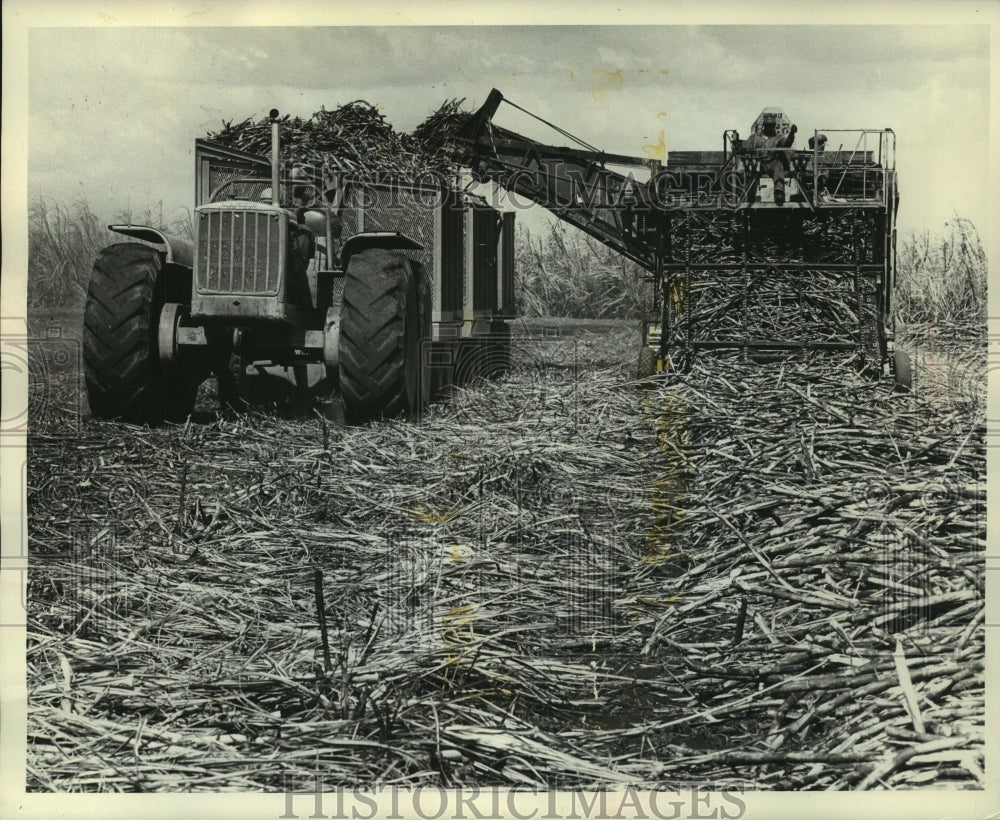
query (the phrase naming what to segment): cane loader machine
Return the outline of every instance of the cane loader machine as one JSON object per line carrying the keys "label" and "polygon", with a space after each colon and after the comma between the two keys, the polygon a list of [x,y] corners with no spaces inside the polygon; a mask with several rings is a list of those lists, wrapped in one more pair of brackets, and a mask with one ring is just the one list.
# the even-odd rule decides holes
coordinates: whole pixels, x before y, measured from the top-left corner
{"label": "cane loader machine", "polygon": [[109,225],[126,240],[103,249],[95,263],[85,308],[84,357],[87,394],[93,416],[151,425],[184,419],[192,412],[199,384],[214,372],[222,400],[237,406],[246,375],[268,368],[284,370],[304,389],[314,374],[342,400],[345,419],[352,424],[422,411],[433,394],[475,378],[502,373],[509,358],[509,319],[513,317],[513,214],[502,214],[457,186],[440,180],[427,184],[385,174],[343,174],[335,161],[321,167],[282,154],[279,114],[273,110],[270,159],[196,139],[195,199],[193,240],[147,226]]}
{"label": "cane loader machine", "polygon": [[699,353],[727,350],[753,361],[818,350],[844,353],[872,375],[892,377],[904,388],[909,386],[909,361],[893,342],[892,295],[894,285],[897,194],[894,133],[889,129],[817,129],[805,151],[792,148],[796,128],[779,108],[765,108],[744,140],[735,129],[722,133],[721,150],[670,152],[665,161],[603,152],[548,122],[570,145],[543,144],[493,122],[502,102],[515,106],[495,89],[452,141],[456,160],[468,165],[477,178],[537,203],[639,265],[652,285],[649,313],[643,317],[638,367],[641,378],[663,371],[684,371]]}

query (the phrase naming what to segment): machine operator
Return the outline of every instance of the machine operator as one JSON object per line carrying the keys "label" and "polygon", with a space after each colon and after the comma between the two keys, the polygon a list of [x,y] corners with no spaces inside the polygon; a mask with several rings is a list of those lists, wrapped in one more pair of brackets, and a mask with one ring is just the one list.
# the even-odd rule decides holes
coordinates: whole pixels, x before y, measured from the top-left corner
{"label": "machine operator", "polygon": [[765,108],[757,118],[751,129],[751,135],[742,143],[745,149],[764,152],[770,149],[778,149],[769,155],[763,154],[764,168],[773,181],[773,193],[775,205],[782,206],[785,200],[785,177],[789,170],[789,160],[785,149],[791,148],[798,127],[789,121],[782,110],[777,108]]}

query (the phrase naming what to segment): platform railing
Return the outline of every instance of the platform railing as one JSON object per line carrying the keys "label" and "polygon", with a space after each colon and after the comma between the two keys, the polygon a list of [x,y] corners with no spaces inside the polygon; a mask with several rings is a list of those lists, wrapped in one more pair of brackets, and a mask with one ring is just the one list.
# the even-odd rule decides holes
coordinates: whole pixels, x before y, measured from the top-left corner
{"label": "platform railing", "polygon": [[[812,202],[817,205],[836,204],[840,199],[852,204],[873,200],[886,202],[891,188],[890,176],[895,171],[895,133],[890,129],[820,129],[814,131],[813,148],[806,151],[810,155],[808,169],[812,174]],[[824,179],[829,199],[825,202],[819,198],[823,191],[819,182]],[[827,141],[823,151],[819,146],[819,135],[826,135]]]}

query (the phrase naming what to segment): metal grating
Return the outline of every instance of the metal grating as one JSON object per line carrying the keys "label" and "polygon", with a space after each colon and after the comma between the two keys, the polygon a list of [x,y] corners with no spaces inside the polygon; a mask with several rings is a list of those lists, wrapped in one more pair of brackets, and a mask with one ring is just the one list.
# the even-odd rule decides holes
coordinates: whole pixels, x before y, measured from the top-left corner
{"label": "metal grating", "polygon": [[[410,183],[354,183],[347,191],[342,217],[344,239],[361,232],[399,231],[425,245],[423,251],[407,251],[406,255],[417,259],[429,274],[434,273],[436,255],[440,264],[440,310],[445,313],[461,311],[464,306],[466,254],[469,243],[476,242],[473,252],[474,284],[472,298],[477,310],[498,309],[498,256],[500,233],[500,216],[495,209],[482,205],[474,205],[472,225],[466,222],[470,204],[460,191],[423,187]],[[511,291],[509,308],[513,310],[513,295]],[[441,231],[434,231],[436,219]],[[511,266],[510,291],[513,287]]]}
{"label": "metal grating", "polygon": [[363,184],[354,183],[348,191],[342,218],[344,240],[357,233],[383,231],[397,231],[403,233],[424,245],[424,251],[408,251],[407,255],[417,259],[427,271],[433,270],[434,250],[434,212],[440,205],[442,195],[440,191],[407,185]]}
{"label": "metal grating", "polygon": [[333,279],[331,304],[335,305],[339,305],[342,303],[346,280],[346,276],[335,276]]}
{"label": "metal grating", "polygon": [[196,168],[195,205],[199,206],[223,199],[242,199],[258,201],[265,188],[270,186],[270,164],[267,158],[202,140],[195,140]]}
{"label": "metal grating", "polygon": [[282,270],[282,220],[274,212],[257,212],[249,210],[202,211],[197,222],[197,284],[199,293],[276,295],[280,286]]}

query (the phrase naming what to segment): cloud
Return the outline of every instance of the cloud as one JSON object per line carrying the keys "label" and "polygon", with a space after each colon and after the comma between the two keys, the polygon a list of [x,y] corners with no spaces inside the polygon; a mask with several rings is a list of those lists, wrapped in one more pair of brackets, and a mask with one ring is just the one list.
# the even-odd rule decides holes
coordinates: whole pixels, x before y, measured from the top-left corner
{"label": "cloud", "polygon": [[[190,204],[192,140],[230,120],[261,116],[271,107],[300,116],[360,98],[376,103],[397,129],[410,130],[447,97],[467,97],[470,105],[479,105],[494,85],[510,99],[606,150],[639,155],[664,129],[666,150],[718,148],[724,128],[746,129],[763,106],[781,105],[805,134],[815,127],[895,127],[908,172],[946,192],[957,185],[984,186],[961,153],[940,145],[944,136],[983,146],[987,129],[989,44],[985,27],[752,26],[504,27],[129,28],[32,28],[29,37],[29,116],[30,186],[53,194],[80,181],[105,210],[118,207],[124,192],[149,191],[173,204]],[[619,78],[595,95],[594,74]],[[941,201],[906,205],[907,209],[941,212]],[[545,138],[560,143],[566,139],[548,130]]]}

